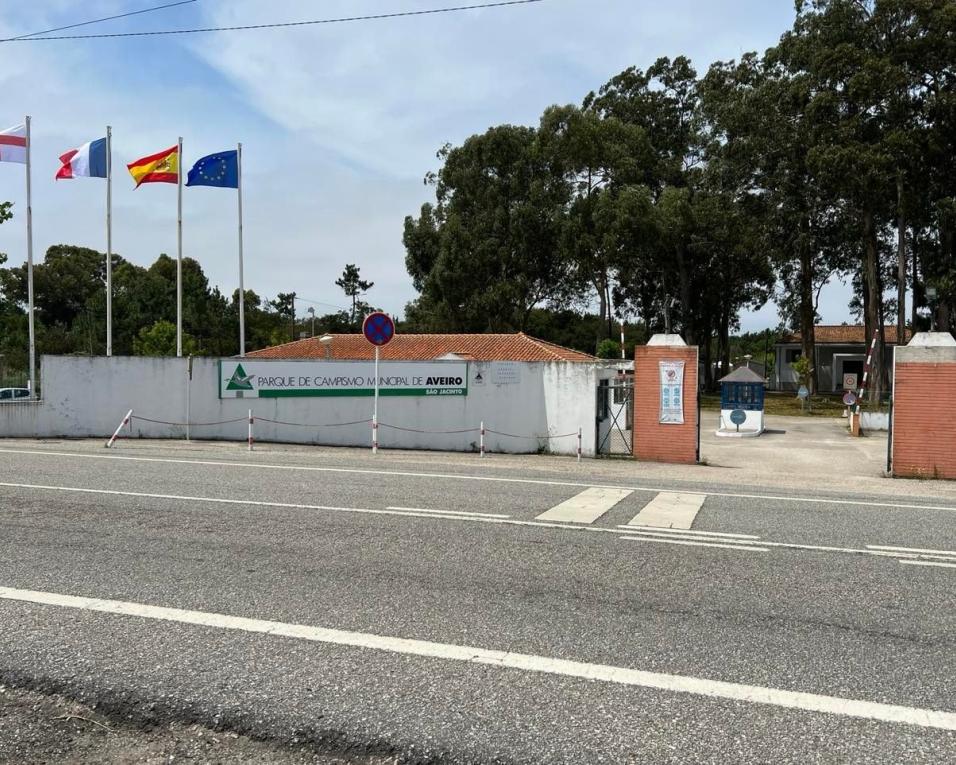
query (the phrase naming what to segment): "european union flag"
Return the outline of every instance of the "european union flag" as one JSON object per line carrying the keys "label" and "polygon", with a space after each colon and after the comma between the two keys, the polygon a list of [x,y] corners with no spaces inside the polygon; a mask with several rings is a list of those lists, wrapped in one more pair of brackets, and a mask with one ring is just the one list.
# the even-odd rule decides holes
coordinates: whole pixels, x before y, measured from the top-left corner
{"label": "european union flag", "polygon": [[239,173],[238,162],[238,154],[235,149],[206,156],[198,160],[188,173],[186,186],[207,186],[233,188],[238,188]]}

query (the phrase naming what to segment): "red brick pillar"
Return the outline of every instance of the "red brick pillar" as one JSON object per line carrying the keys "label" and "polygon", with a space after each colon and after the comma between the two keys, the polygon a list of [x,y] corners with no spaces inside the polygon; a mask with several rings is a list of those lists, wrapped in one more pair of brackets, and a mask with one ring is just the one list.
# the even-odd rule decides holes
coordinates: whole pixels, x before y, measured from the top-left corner
{"label": "red brick pillar", "polygon": [[892,472],[893,476],[956,479],[956,343],[948,333],[918,333],[908,346],[896,349],[894,359],[892,443]]}
{"label": "red brick pillar", "polygon": [[[648,345],[635,348],[633,455],[638,459],[664,462],[694,464],[697,460],[698,434],[697,390],[698,386],[698,347],[683,345],[678,336],[655,336]],[[661,423],[661,362],[684,362],[682,400],[683,423]],[[668,342],[681,344],[663,344]]]}

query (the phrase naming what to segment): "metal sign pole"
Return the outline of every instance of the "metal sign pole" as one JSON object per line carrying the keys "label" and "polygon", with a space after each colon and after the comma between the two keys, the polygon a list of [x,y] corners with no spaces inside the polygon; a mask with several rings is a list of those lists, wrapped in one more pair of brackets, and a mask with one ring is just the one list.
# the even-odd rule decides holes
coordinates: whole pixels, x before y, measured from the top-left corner
{"label": "metal sign pole", "polygon": [[26,192],[27,204],[26,209],[27,249],[28,313],[29,355],[29,380],[30,398],[37,399],[36,360],[34,297],[33,249],[31,180],[31,158],[32,150],[31,117],[26,115],[25,120],[26,146]]}
{"label": "metal sign pole", "polygon": [[373,431],[373,454],[377,454],[378,444],[378,409],[379,387],[379,346],[376,344],[374,354],[374,392],[373,415],[373,421],[372,425]]}
{"label": "metal sign pole", "polygon": [[177,195],[178,205],[177,228],[177,282],[176,291],[177,321],[177,357],[183,357],[183,295],[182,272],[182,261],[183,257],[182,246],[182,191],[183,187],[182,178],[182,161],[183,139],[179,136],[177,146],[177,179],[178,191]]}
{"label": "metal sign pole", "polygon": [[363,320],[362,333],[366,340],[374,346],[374,377],[372,431],[372,448],[373,454],[377,454],[378,446],[378,424],[379,374],[380,346],[390,342],[394,336],[394,323],[392,319],[382,312],[372,312]]}
{"label": "metal sign pole", "polygon": [[112,356],[112,223],[112,192],[111,135],[111,126],[107,126],[106,144],[107,180],[106,222],[107,234],[106,279],[106,293],[107,331],[106,353],[107,357]]}
{"label": "metal sign pole", "polygon": [[243,232],[242,209],[242,146],[240,142],[237,147],[237,187],[238,209],[238,231],[239,253],[239,323],[240,345],[239,354],[240,358],[245,357],[245,332],[244,309],[244,287],[243,264]]}

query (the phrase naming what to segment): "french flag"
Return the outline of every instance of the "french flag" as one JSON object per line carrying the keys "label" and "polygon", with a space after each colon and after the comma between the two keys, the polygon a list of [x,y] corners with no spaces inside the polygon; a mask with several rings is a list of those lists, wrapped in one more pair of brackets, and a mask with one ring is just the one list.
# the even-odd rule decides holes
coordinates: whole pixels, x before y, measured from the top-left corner
{"label": "french flag", "polygon": [[60,156],[62,166],[56,173],[55,179],[68,179],[78,177],[107,177],[107,138],[102,138],[87,143],[78,148],[68,151]]}

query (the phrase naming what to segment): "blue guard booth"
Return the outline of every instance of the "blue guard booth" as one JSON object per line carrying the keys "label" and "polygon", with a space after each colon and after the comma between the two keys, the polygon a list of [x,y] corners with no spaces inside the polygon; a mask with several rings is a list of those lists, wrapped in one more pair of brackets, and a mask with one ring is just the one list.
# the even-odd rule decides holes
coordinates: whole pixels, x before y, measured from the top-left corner
{"label": "blue guard booth", "polygon": [[719,427],[716,433],[718,436],[737,437],[757,437],[764,431],[764,413],[765,379],[748,367],[740,367],[718,381],[721,386],[721,410]]}

